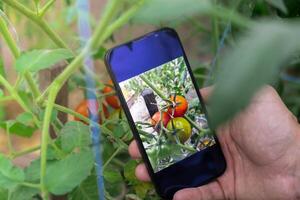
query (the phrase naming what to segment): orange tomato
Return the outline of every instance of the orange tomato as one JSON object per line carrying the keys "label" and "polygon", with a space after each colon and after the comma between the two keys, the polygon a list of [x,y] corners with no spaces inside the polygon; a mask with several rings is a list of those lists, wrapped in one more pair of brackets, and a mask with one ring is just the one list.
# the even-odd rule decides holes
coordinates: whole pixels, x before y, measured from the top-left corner
{"label": "orange tomato", "polygon": [[[75,110],[75,112],[76,112],[88,118],[89,118],[89,117],[88,100],[82,100],[78,105]],[[107,107],[103,104],[102,103],[103,109],[103,110],[105,118],[108,118],[109,117],[109,113]],[[99,121],[100,125],[102,123],[101,114],[99,111]],[[80,121],[84,123],[86,123],[80,119],[76,117],[74,117],[75,122],[76,121]],[[98,109],[98,104],[97,106],[97,111]]]}
{"label": "orange tomato", "polygon": [[155,125],[153,126],[158,125],[156,124],[160,122],[161,118],[164,126],[165,127],[166,127],[170,119],[170,115],[166,112],[162,112],[162,119],[161,116],[161,115],[159,111],[157,112],[152,116],[151,121],[152,125]]}
{"label": "orange tomato", "polygon": [[[112,107],[116,109],[119,109],[121,107],[120,104],[118,97],[115,95],[109,95],[111,96],[107,96],[105,99],[108,104]],[[102,94],[107,94],[113,92],[114,90],[112,81],[110,79],[109,84],[110,85],[112,86],[105,86],[102,92],[104,93]]]}
{"label": "orange tomato", "polygon": [[173,106],[172,104],[168,109],[168,112],[171,116],[176,117],[182,117],[186,112],[188,108],[188,103],[186,99],[182,96],[176,95],[176,98],[175,96],[171,96],[170,100],[173,102]]}

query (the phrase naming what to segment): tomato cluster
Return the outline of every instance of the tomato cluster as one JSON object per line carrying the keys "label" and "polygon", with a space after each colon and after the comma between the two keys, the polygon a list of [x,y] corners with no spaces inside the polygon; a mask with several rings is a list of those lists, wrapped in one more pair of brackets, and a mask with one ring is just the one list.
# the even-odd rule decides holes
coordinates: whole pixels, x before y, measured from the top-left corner
{"label": "tomato cluster", "polygon": [[114,92],[113,84],[111,80],[110,80],[108,85],[104,87],[103,91],[102,89],[103,94],[109,95],[105,97],[106,102],[113,108],[115,109],[119,109],[121,107],[120,104],[118,97],[115,95],[110,95],[108,94]]}
{"label": "tomato cluster", "polygon": [[176,131],[179,141],[182,143],[186,142],[190,137],[192,132],[192,129],[190,124],[184,117],[185,113],[187,112],[188,106],[188,102],[185,98],[185,97],[177,95],[178,96],[171,96],[169,100],[172,102],[172,103],[167,110],[167,112],[156,112],[152,117],[151,120],[152,125],[155,126],[162,120],[163,126],[167,128],[168,130],[172,131]]}
{"label": "tomato cluster", "polygon": [[152,125],[156,126],[161,120],[162,120],[164,127],[166,127],[171,117],[170,117],[169,113],[165,112],[162,112],[162,116],[161,117],[161,112],[157,111],[159,112],[157,112],[152,116],[151,121]]}
{"label": "tomato cluster", "polygon": [[[90,112],[88,104],[88,100],[82,100],[75,109],[75,113],[76,112],[84,116],[85,117],[89,118]],[[102,103],[103,111],[105,118],[108,118],[109,117],[109,113],[107,107],[103,104]],[[84,123],[86,123],[77,117],[74,117],[75,122],[76,121],[80,121]],[[101,114],[99,111],[99,121],[100,125],[102,123]],[[96,109],[99,110],[98,105]]]}
{"label": "tomato cluster", "polygon": [[[113,94],[109,94],[114,92],[113,84],[111,80],[110,80],[107,85],[103,88],[102,92],[104,95],[108,95],[105,98],[106,104],[102,103],[103,113],[106,119],[107,118],[108,118],[110,114],[106,105],[108,104],[110,106],[116,110],[119,110],[121,106],[119,100],[117,96]],[[76,112],[88,118],[90,113],[90,112],[88,108],[88,100],[84,99],[79,103],[75,109]],[[99,123],[102,124],[101,113],[100,111],[99,114]],[[83,121],[77,117],[74,117],[74,120],[77,121]],[[98,106],[97,109],[98,110],[99,110]]]}

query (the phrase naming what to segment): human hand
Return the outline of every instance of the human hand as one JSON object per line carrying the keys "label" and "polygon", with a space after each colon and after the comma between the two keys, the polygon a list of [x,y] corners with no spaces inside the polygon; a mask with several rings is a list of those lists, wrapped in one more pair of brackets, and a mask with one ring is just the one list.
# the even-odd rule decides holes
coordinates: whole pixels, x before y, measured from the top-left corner
{"label": "human hand", "polygon": [[[189,188],[178,191],[173,198],[177,200],[191,199],[195,200],[220,199],[293,199],[300,198],[300,126],[296,119],[283,103],[276,91],[271,86],[267,86],[260,90],[246,109],[237,115],[234,119],[217,129],[217,135],[226,159],[227,164],[227,168],[224,174],[209,184],[195,188]],[[137,178],[143,181],[150,181],[148,173],[144,164],[139,164],[136,169],[136,174]],[[134,158],[141,158],[136,142],[134,140],[129,147],[129,154]],[[212,89],[212,88],[204,88],[200,92],[206,102]]]}

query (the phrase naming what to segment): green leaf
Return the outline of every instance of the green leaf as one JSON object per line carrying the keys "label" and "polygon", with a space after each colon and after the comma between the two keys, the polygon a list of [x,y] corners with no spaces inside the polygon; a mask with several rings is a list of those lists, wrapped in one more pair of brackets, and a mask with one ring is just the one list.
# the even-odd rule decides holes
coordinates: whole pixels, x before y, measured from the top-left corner
{"label": "green leaf", "polygon": [[97,51],[93,54],[93,58],[96,59],[104,60],[105,52],[106,54],[107,50],[105,47],[101,46],[102,47],[99,47]]}
{"label": "green leaf", "polygon": [[111,183],[115,183],[120,182],[122,181],[122,177],[119,171],[108,169],[104,171],[104,177],[107,182]]}
{"label": "green leaf", "polygon": [[3,11],[3,2],[4,1],[0,0],[0,10]]}
{"label": "green leaf", "polygon": [[[27,166],[24,170],[25,175],[25,179],[27,182],[38,183],[40,179],[40,159],[35,159],[37,160],[32,161],[29,166]],[[47,161],[47,166],[49,167],[48,163]]]}
{"label": "green leaf", "polygon": [[96,178],[97,178],[95,174],[93,174],[86,179],[71,193],[69,195],[70,200],[97,200],[99,199],[97,183]]}
{"label": "green leaf", "polygon": [[77,147],[81,148],[88,147],[91,143],[90,133],[89,126],[86,125],[80,122],[75,121],[71,121],[67,123],[66,123],[64,127],[61,130],[59,135],[60,135],[61,144],[62,148],[65,152],[69,152],[73,151]]}
{"label": "green leaf", "polygon": [[142,183],[134,185],[134,189],[136,194],[142,199],[145,199],[146,195],[147,195],[148,191],[155,189],[154,188],[152,184],[148,182],[142,182]]}
{"label": "green leaf", "polygon": [[1,188],[0,189],[0,200],[7,200],[8,199],[8,195],[9,193],[7,189]]}
{"label": "green leaf", "polygon": [[176,20],[180,21],[186,19],[186,18],[194,15],[198,15],[202,12],[208,11],[211,7],[210,1],[204,0],[164,0],[163,2],[160,0],[148,0],[144,5],[137,13],[134,17],[132,21],[147,23],[158,24],[163,21],[166,22],[172,22]]}
{"label": "green leaf", "polygon": [[11,189],[17,186],[17,185],[25,180],[25,175],[23,170],[14,166],[13,165],[11,161],[7,158],[4,155],[0,154],[0,187],[3,188],[7,189]]}
{"label": "green leaf", "polygon": [[280,68],[284,66],[286,62],[294,53],[300,49],[300,42],[299,38],[300,32],[300,23],[295,23],[265,21],[257,24],[249,30],[248,34],[239,41],[237,45],[224,59],[222,69],[217,78],[217,82],[210,103],[211,107],[212,125],[215,127],[233,117],[237,112],[246,107],[255,92],[265,84],[273,82],[278,76]]}
{"label": "green leaf", "polygon": [[78,153],[69,155],[69,156],[62,160],[56,162],[52,164],[47,168],[46,179],[46,186],[50,192],[56,195],[60,195],[65,194],[71,191],[90,175],[91,169],[93,168],[94,164],[93,156],[91,151],[86,151]]}
{"label": "green leaf", "polygon": [[6,130],[8,125],[9,127],[9,132],[13,134],[15,134],[22,137],[31,137],[33,134],[37,129],[36,127],[28,126],[27,126],[22,123],[15,121],[9,121],[10,124],[7,123],[9,122],[0,122],[0,127]]}
{"label": "green leaf", "polygon": [[13,190],[10,194],[10,199],[15,200],[32,200],[35,195],[39,193],[39,190],[34,188],[27,187],[21,186],[19,186],[14,189]]}
{"label": "green leaf", "polygon": [[17,59],[15,68],[16,67],[17,71],[21,72],[21,73],[26,71],[35,72],[39,71],[39,70],[48,68],[52,66],[60,61],[74,57],[71,51],[64,49],[53,49],[51,50],[35,50],[24,53]]}
{"label": "green leaf", "polygon": [[283,0],[266,0],[268,3],[282,11],[282,12],[287,13],[287,9]]}
{"label": "green leaf", "polygon": [[[50,122],[52,122],[56,119],[58,112],[58,111],[54,109],[52,113],[51,112],[51,117]],[[45,110],[42,110],[39,114],[39,116],[38,116],[41,121],[43,120],[45,112]]]}
{"label": "green leaf", "polygon": [[127,162],[124,168],[124,176],[128,182],[129,181],[131,183],[136,183],[137,181],[137,179],[135,175],[135,169],[138,164],[137,161],[133,160],[131,160]]}
{"label": "green leaf", "polygon": [[0,89],[0,98],[4,96],[4,94],[2,89]]}
{"label": "green leaf", "polygon": [[21,123],[27,126],[31,126],[30,125],[32,126],[34,123],[32,114],[27,112],[22,112],[24,113],[19,114],[16,119],[16,121]]}

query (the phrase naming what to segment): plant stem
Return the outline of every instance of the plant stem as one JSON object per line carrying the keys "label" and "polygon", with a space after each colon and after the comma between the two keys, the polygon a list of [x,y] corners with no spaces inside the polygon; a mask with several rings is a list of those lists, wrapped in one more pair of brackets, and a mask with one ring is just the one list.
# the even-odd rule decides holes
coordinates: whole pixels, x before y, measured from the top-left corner
{"label": "plant stem", "polygon": [[4,21],[3,17],[0,17],[0,31],[4,39],[12,53],[15,58],[19,57],[20,53],[20,51],[16,44],[15,44],[14,40],[11,35],[9,31],[5,21]]}
{"label": "plant stem", "polygon": [[13,159],[27,154],[34,152],[40,149],[41,148],[40,144],[39,146],[32,147],[18,152],[15,152],[12,156]]}
{"label": "plant stem", "polygon": [[108,159],[104,164],[102,168],[103,172],[105,169],[111,161],[123,148],[122,146],[121,146],[116,149],[116,150]]}
{"label": "plant stem", "polygon": [[[79,113],[78,113],[71,109],[57,104],[54,104],[54,108],[58,110],[59,111],[69,114],[76,117],[77,118],[78,118],[86,123],[89,123],[87,124],[91,123],[91,120],[88,118],[84,116]],[[48,103],[48,101],[45,102]]]}
{"label": "plant stem", "polygon": [[162,92],[157,89],[144,75],[141,75],[140,78],[154,91],[159,97],[163,99],[167,99]]}
{"label": "plant stem", "polygon": [[40,18],[36,18],[38,19],[35,21],[40,27],[48,36],[58,47],[67,49],[71,51],[72,53],[72,51],[61,38],[58,34],[54,31],[53,30],[44,19]]}
{"label": "plant stem", "polygon": [[201,128],[197,125],[199,124],[197,124],[191,119],[186,115],[184,115],[184,117],[187,121],[191,122],[189,123],[193,125],[191,126],[194,126],[197,130],[201,132],[202,131],[203,131],[205,130]]}
{"label": "plant stem", "polygon": [[38,127],[40,127],[40,123],[38,119],[27,105],[22,99],[19,95],[17,91],[12,87],[2,75],[0,75],[0,84],[2,84],[7,90],[10,94],[18,103],[22,108],[25,111],[29,113],[33,116],[33,119],[35,123]]}
{"label": "plant stem", "polygon": [[47,1],[46,5],[40,10],[39,15],[41,17],[43,17],[49,8],[54,4],[56,0],[51,0]]}
{"label": "plant stem", "polygon": [[179,142],[176,144],[180,146],[180,147],[193,153],[197,151],[197,150],[194,149],[194,148],[184,145]]}
{"label": "plant stem", "polygon": [[21,13],[27,17],[35,23],[40,26],[40,27],[48,36],[57,46],[62,48],[66,48],[70,50],[64,42],[49,26],[44,20],[43,18],[39,16],[34,12],[29,9],[20,3],[15,0],[3,0],[4,3],[17,10]]}
{"label": "plant stem", "polygon": [[[5,41],[12,53],[15,59],[17,59],[20,55],[20,51],[15,41],[11,35],[5,22],[1,16],[0,19],[0,31],[2,34]],[[31,75],[29,72],[25,72],[24,76],[31,90],[34,97],[37,98],[39,95],[40,97],[40,92]]]}
{"label": "plant stem", "polygon": [[49,194],[46,187],[45,182],[46,169],[47,161],[47,149],[49,137],[49,132],[51,117],[52,112],[54,105],[54,103],[60,87],[55,85],[50,89],[47,105],[45,111],[43,123],[41,138],[41,164],[40,176],[42,197],[45,199],[49,199]]}
{"label": "plant stem", "polygon": [[11,96],[7,96],[0,98],[0,104],[5,103],[5,102],[14,100],[15,99]]}
{"label": "plant stem", "polygon": [[14,151],[11,138],[10,131],[10,126],[7,122],[6,131],[8,143],[9,154],[10,156],[14,154]]}
{"label": "plant stem", "polygon": [[27,72],[26,73],[25,71],[24,76],[29,87],[31,91],[34,98],[38,98],[41,94],[39,89],[36,83],[33,78],[31,73]]}

